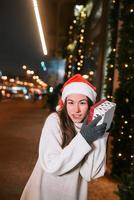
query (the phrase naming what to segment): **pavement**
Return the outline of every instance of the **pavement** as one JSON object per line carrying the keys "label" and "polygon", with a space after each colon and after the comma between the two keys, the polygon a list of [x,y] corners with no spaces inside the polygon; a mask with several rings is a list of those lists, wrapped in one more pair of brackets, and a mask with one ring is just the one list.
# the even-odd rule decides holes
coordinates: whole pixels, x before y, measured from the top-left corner
{"label": "pavement", "polygon": [[[32,103],[30,102],[12,101],[14,102],[0,102],[0,163],[0,200],[19,200],[24,187],[33,169],[37,159],[38,155],[38,146],[41,132],[46,116],[49,114],[49,110],[42,108],[42,104],[39,102]],[[104,177],[94,180],[89,183],[89,200],[120,200],[115,193],[117,189],[117,182],[108,176],[104,176]]]}

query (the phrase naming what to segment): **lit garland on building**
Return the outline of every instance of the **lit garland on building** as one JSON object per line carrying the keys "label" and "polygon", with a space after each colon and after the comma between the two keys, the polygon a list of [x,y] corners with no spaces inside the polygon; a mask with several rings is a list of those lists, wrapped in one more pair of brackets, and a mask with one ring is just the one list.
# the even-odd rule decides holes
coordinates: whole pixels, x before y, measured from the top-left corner
{"label": "lit garland on building", "polygon": [[73,74],[80,73],[82,69],[84,61],[84,32],[86,19],[87,15],[86,14],[86,10],[84,6],[82,5],[80,6],[76,5],[75,10],[75,16],[72,25],[70,25],[68,34],[69,36],[69,43],[67,46],[67,60],[66,73],[66,77],[68,78],[72,76]]}
{"label": "lit garland on building", "polygon": [[[109,100],[113,100],[112,95],[114,95],[114,100],[117,105],[115,115],[115,122],[114,129],[112,132],[113,137],[113,141],[112,162],[113,160],[112,174],[119,176],[125,172],[127,172],[130,167],[133,167],[134,163],[134,127],[133,123],[134,119],[134,63],[134,36],[133,38],[134,30],[134,5],[131,0],[121,0],[119,1],[112,1],[111,9],[112,9],[110,20],[111,28],[111,52],[108,59],[107,71],[106,84],[106,95]],[[113,80],[115,69],[118,70],[118,78],[119,84],[114,94],[113,92]],[[119,23],[120,24],[119,31],[118,28]],[[120,14],[118,17],[118,12]]]}

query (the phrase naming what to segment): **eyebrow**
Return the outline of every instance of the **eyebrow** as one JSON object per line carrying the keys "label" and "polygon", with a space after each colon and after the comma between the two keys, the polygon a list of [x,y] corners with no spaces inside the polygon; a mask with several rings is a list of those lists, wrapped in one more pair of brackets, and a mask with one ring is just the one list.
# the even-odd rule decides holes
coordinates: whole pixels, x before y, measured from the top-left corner
{"label": "eyebrow", "polygon": [[[86,99],[80,99],[82,100],[78,100],[81,101],[89,101]],[[67,101],[75,101],[72,99],[67,99]]]}

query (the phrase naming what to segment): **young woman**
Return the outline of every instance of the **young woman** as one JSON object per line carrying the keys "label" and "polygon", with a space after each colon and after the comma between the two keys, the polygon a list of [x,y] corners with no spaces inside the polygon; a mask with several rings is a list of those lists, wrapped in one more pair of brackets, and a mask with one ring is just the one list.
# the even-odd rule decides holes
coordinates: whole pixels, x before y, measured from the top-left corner
{"label": "young woman", "polygon": [[39,158],[34,169],[32,174],[27,184],[26,185],[20,200],[87,200],[88,186],[88,182],[93,179],[103,176],[105,171],[106,151],[106,146],[107,138],[108,134],[104,134],[106,130],[106,124],[97,125],[101,118],[100,116],[98,117],[89,124],[88,125],[86,120],[91,104],[95,103],[96,98],[96,94],[94,86],[84,79],[80,74],[77,74],[71,78],[63,85],[62,94],[58,109],[60,111],[50,114],[48,117],[43,128],[39,146]]}

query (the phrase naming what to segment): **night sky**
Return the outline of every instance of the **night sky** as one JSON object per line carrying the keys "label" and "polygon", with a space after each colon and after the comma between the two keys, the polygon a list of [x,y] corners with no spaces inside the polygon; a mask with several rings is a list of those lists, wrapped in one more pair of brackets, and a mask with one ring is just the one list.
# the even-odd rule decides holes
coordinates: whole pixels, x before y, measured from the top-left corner
{"label": "night sky", "polygon": [[32,69],[33,69],[38,72],[40,62],[44,57],[42,50],[40,39],[36,22],[36,20],[33,8],[32,1],[30,0],[1,0],[0,3],[0,70],[2,70],[3,74],[4,75],[8,74],[7,73],[11,75],[22,74],[22,66],[23,64],[27,65]]}

